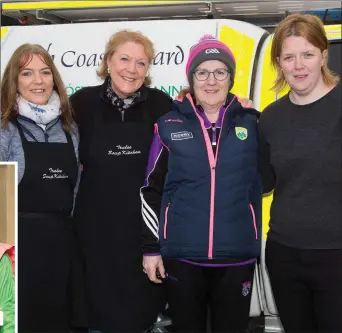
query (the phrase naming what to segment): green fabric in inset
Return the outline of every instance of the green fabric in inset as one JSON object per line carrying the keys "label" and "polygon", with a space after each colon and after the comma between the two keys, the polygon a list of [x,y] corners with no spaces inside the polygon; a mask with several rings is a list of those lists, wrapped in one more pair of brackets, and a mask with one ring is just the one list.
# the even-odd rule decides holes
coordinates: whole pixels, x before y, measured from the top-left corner
{"label": "green fabric in inset", "polygon": [[12,263],[8,255],[6,253],[0,260],[0,308],[2,309],[4,316],[4,326],[0,326],[0,333],[15,333],[15,282],[13,273],[12,268]]}

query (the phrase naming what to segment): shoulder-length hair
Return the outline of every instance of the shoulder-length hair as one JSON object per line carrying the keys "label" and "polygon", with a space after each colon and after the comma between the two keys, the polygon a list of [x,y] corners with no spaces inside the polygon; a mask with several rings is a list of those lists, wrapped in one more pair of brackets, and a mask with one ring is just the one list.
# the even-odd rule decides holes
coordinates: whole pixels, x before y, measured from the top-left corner
{"label": "shoulder-length hair", "polygon": [[61,103],[61,119],[64,129],[68,131],[72,131],[73,114],[63,82],[59,73],[50,55],[41,45],[35,44],[23,44],[14,51],[5,69],[0,86],[1,96],[1,119],[5,128],[8,124],[8,122],[15,119],[18,115],[17,105],[18,83],[18,77],[20,72],[26,65],[30,63],[34,55],[39,56],[42,61],[50,68],[53,76],[54,87],[53,88],[59,95]]}
{"label": "shoulder-length hair", "polygon": [[[286,38],[292,36],[297,36],[305,38],[309,43],[320,49],[321,53],[326,49],[328,53],[328,44],[329,44],[322,21],[316,16],[308,14],[301,14],[297,13],[295,14],[291,14],[281,21],[275,31],[272,42],[271,53],[271,63],[276,71],[276,79],[271,89],[278,93],[287,86],[287,83],[280,67],[279,60],[281,53],[283,43]],[[327,61],[325,61],[321,70],[324,83],[329,86],[333,85],[339,82],[339,76],[332,72],[328,67]]]}
{"label": "shoulder-length hair", "polygon": [[[97,74],[101,79],[105,79],[108,74],[108,69],[107,62],[112,56],[115,52],[118,47],[123,44],[129,42],[133,42],[142,45],[147,56],[148,60],[150,66],[155,56],[155,51],[154,46],[151,40],[141,33],[136,31],[121,30],[115,33],[111,36],[106,45],[104,55],[100,67],[97,72]],[[150,75],[145,77],[144,84],[146,86],[150,86],[152,82]]]}

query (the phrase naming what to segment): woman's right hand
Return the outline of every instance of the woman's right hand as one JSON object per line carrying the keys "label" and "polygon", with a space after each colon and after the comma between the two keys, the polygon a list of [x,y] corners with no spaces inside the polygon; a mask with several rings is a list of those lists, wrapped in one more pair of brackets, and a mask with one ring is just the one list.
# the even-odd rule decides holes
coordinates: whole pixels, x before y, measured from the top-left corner
{"label": "woman's right hand", "polygon": [[162,280],[157,276],[157,272],[159,272],[160,276],[164,279],[165,279],[165,269],[163,263],[162,257],[160,255],[156,255],[152,256],[144,255],[143,258],[143,267],[150,280],[155,283],[162,283]]}

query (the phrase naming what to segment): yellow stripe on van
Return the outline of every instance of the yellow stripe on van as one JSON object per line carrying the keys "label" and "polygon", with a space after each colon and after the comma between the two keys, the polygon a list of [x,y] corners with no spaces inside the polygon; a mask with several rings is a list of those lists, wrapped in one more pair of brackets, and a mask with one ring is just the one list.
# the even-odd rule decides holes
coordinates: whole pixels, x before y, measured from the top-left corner
{"label": "yellow stripe on van", "polygon": [[[262,111],[270,104],[281,97],[285,95],[289,90],[289,88],[283,90],[278,96],[271,88],[276,78],[276,73],[275,69],[271,65],[271,54],[272,38],[267,39],[267,45],[263,56],[262,63],[262,71],[261,86],[260,91],[261,93],[259,110]],[[273,194],[271,194],[263,197],[262,206],[262,229],[263,239],[266,240],[269,229],[270,213],[271,204],[273,199]]]}
{"label": "yellow stripe on van", "polygon": [[269,194],[271,195],[264,196],[262,200],[262,230],[263,240],[266,240],[267,238],[267,234],[269,230],[270,212],[270,210],[273,198],[273,194]]}
{"label": "yellow stripe on van", "polygon": [[265,50],[264,57],[263,55],[262,70],[261,89],[260,104],[259,108],[261,112],[270,104],[281,97],[285,95],[289,90],[288,88],[283,90],[278,96],[271,88],[276,78],[276,72],[271,63],[271,54],[272,38],[268,39],[268,44]]}
{"label": "yellow stripe on van", "polygon": [[0,37],[0,41],[1,40],[4,38],[8,31],[8,28],[6,27],[1,27]]}
{"label": "yellow stripe on van", "polygon": [[275,71],[271,65],[271,48],[272,42],[271,44],[272,39],[269,39],[263,58],[262,65],[262,71],[261,86],[260,90],[261,92],[259,109],[262,111],[271,103],[276,100],[276,94],[270,89],[275,79],[276,75]]}
{"label": "yellow stripe on van", "polygon": [[327,32],[327,35],[328,39],[341,39],[341,33],[335,32]]}
{"label": "yellow stripe on van", "polygon": [[341,34],[341,24],[336,24],[334,25],[326,25],[324,26],[326,31],[340,31]]}
{"label": "yellow stripe on van", "polygon": [[226,44],[232,51],[235,57],[236,63],[236,67],[235,80],[233,88],[231,92],[235,94],[240,97],[248,97],[249,93],[249,79],[252,72],[253,60],[253,56],[255,45],[254,39],[241,32],[234,29],[226,26],[222,26],[220,30],[219,37],[220,41]]}
{"label": "yellow stripe on van", "polygon": [[73,8],[87,8],[91,7],[114,6],[125,6],[148,5],[159,5],[192,2],[190,1],[181,1],[177,0],[173,1],[167,1],[152,0],[148,1],[54,1],[28,2],[6,3],[2,5],[2,11],[11,10],[19,10],[42,9],[50,9]]}
{"label": "yellow stripe on van", "polygon": [[341,29],[341,24],[336,24],[338,25],[327,25],[326,24],[325,29],[328,39],[340,39],[342,38]]}

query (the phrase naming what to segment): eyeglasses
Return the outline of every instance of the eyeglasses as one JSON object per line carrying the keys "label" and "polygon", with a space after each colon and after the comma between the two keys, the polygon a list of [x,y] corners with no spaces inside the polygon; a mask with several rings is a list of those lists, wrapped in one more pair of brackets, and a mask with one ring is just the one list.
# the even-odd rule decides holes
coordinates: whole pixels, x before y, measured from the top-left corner
{"label": "eyeglasses", "polygon": [[213,71],[209,71],[205,69],[198,69],[193,71],[194,75],[198,81],[204,81],[208,79],[211,73],[213,73],[215,79],[219,81],[221,81],[225,80],[228,76],[229,73],[231,72],[230,69],[221,68]]}

